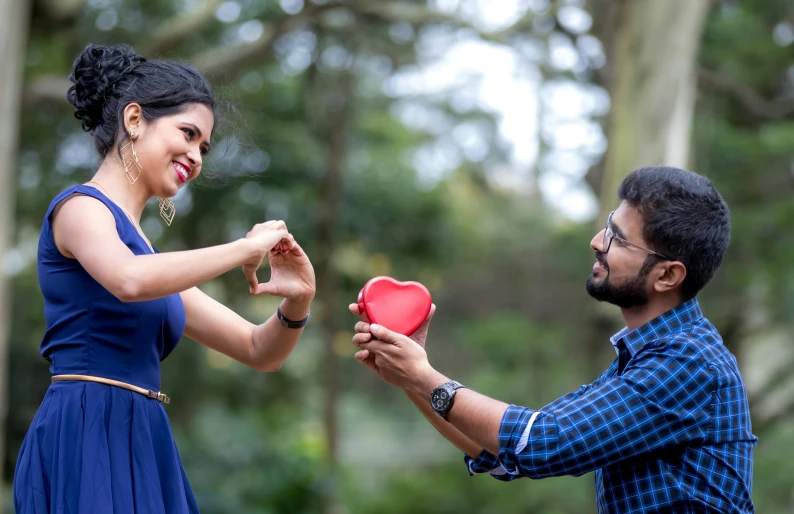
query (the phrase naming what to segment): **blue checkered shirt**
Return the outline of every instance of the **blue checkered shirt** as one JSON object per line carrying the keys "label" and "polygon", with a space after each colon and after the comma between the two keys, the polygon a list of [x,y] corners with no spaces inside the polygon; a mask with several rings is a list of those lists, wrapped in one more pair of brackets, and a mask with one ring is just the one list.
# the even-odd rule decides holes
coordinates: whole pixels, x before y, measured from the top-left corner
{"label": "blue checkered shirt", "polygon": [[623,329],[612,338],[619,358],[596,380],[538,410],[511,405],[504,414],[500,427],[498,457],[484,450],[476,459],[464,456],[470,474],[487,473],[506,482],[523,476],[534,479],[565,475],[579,476],[594,470],[599,513],[749,513],[755,511],[751,500],[753,451],[758,439],[752,434],[747,395],[735,357],[726,349],[717,330],[703,315],[695,298],[634,330]]}

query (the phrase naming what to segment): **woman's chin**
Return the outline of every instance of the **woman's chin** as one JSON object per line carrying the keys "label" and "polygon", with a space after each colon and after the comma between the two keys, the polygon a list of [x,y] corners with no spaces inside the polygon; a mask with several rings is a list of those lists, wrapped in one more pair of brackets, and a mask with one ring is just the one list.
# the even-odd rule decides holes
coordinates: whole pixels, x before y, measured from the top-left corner
{"label": "woman's chin", "polygon": [[167,198],[171,198],[177,195],[182,184],[169,183],[164,185],[163,189],[163,193],[160,197]]}

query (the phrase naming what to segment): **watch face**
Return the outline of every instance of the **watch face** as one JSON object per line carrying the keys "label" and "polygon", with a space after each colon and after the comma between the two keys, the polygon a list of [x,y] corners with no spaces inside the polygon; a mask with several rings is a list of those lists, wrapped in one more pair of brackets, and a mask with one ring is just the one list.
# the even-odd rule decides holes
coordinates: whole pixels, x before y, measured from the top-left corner
{"label": "watch face", "polygon": [[431,398],[433,408],[438,411],[443,412],[447,407],[449,403],[450,397],[449,392],[445,389],[440,388],[433,391]]}

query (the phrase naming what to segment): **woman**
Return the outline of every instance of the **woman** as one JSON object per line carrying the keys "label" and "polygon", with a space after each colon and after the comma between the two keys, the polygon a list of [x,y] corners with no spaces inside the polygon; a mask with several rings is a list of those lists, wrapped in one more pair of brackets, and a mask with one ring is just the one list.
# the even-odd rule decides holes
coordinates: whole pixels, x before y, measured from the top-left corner
{"label": "woman", "polygon": [[[147,200],[160,196],[160,213],[170,225],[174,212],[170,198],[201,173],[202,160],[209,148],[214,124],[214,103],[208,84],[193,68],[173,62],[143,59],[126,46],[109,47],[89,45],[75,62],[68,97],[85,129],[92,133],[103,163],[90,181],[63,191],[52,201],[43,222],[38,251],[38,273],[45,304],[46,331],[41,346],[41,355],[50,361],[53,380],[22,444],[15,471],[14,498],[16,513],[194,513],[198,510],[172,436],[164,405],[170,400],[160,391],[159,363],[173,350],[183,334],[260,371],[277,371],[296,345],[307,319],[315,290],[315,276],[310,261],[280,220],[255,225],[246,237],[221,246],[162,254],[148,242],[138,223]],[[201,292],[196,286],[239,266],[243,267],[251,293],[283,296],[279,311],[257,327]],[[268,255],[272,279],[259,285],[255,273]]]}

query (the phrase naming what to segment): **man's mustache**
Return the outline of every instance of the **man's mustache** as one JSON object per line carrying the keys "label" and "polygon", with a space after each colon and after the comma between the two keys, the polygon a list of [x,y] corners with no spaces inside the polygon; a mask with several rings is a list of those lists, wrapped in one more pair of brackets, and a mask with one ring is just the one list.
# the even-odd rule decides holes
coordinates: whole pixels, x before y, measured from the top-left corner
{"label": "man's mustache", "polygon": [[595,254],[596,261],[603,267],[608,271],[609,267],[605,259],[605,254],[599,251],[596,251]]}

